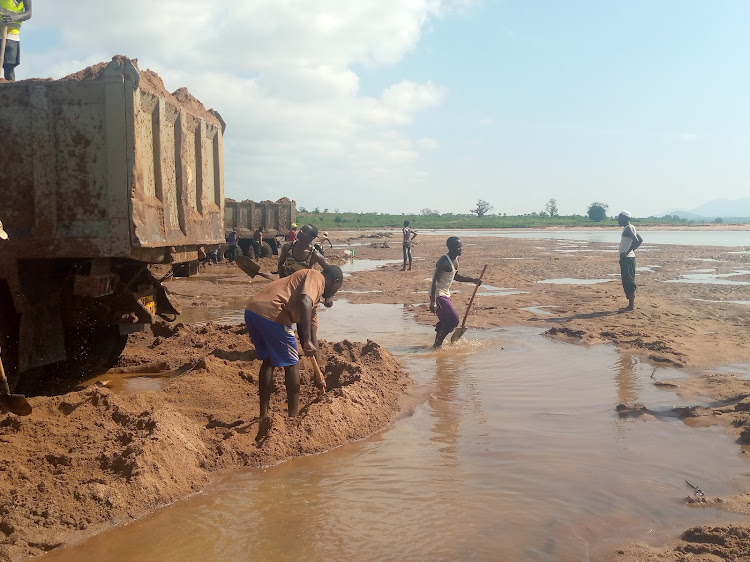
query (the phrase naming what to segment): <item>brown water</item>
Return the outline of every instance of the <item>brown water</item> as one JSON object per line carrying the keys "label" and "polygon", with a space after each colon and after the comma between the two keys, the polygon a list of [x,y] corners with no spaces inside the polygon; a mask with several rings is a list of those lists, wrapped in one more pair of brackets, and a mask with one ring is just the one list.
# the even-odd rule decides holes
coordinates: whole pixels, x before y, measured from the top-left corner
{"label": "brown water", "polygon": [[607,345],[588,348],[547,339],[538,330],[526,328],[468,332],[464,341],[436,352],[429,348],[433,335],[431,328],[417,325],[402,307],[393,305],[352,305],[339,301],[331,309],[320,309],[321,337],[330,340],[372,338],[391,350],[417,382],[417,404],[375,437],[317,456],[297,459],[269,469],[236,471],[201,494],[161,510],[141,521],[107,532],[77,547],[50,553],[44,560],[178,561],[193,560],[488,560],[547,561],[596,559],[591,554],[626,540],[663,539],[697,523],[733,521],[735,516],[711,509],[690,509],[682,500],[690,494],[686,478],[712,496],[732,494],[748,484],[748,464],[737,445],[719,429],[694,429],[671,417],[655,420],[621,419],[614,410],[618,403],[639,401],[651,409],[664,412],[683,403],[671,392],[657,388],[653,381],[685,374],[648,365]]}

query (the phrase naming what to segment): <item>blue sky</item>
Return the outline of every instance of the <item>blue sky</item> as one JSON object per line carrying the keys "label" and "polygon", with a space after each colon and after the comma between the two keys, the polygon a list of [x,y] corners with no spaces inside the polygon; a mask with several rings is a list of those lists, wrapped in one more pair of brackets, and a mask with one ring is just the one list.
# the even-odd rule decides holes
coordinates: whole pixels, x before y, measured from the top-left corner
{"label": "blue sky", "polygon": [[121,53],[139,59],[139,66],[157,71],[170,91],[183,86],[223,116],[228,126],[225,137],[225,192],[230,198],[262,200],[290,197],[306,208],[415,213],[425,208],[446,212],[468,212],[480,198],[490,201],[495,212],[513,214],[541,211],[548,199],[555,198],[562,214],[584,213],[592,201],[608,203],[612,214],[625,207],[636,216],[659,214],[673,208],[690,209],[715,198],[738,199],[750,195],[750,78],[745,61],[750,50],[750,3],[743,0],[689,1],[620,0],[604,1],[463,0],[249,1],[210,6],[196,0],[130,1],[127,8],[86,0],[63,3],[35,0],[33,17],[22,28],[23,62],[16,76],[58,78]]}

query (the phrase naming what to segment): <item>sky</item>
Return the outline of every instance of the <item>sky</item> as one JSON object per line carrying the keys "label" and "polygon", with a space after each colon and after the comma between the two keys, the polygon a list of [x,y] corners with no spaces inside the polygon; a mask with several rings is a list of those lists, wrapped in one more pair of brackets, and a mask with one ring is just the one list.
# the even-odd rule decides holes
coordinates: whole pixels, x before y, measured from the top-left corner
{"label": "sky", "polygon": [[240,200],[293,199],[305,209],[417,214],[425,210],[468,214],[480,199],[490,202],[493,213],[522,214],[541,211],[555,198],[560,214],[585,214],[591,202],[606,203],[612,216],[624,208],[636,216],[659,215],[676,208],[688,210],[713,199],[738,199],[750,195],[750,74],[748,70],[750,3],[745,0],[319,0],[247,0],[208,3],[191,0],[131,0],[125,4],[90,0],[34,0],[32,18],[21,27],[22,59],[16,79],[47,77],[56,79],[122,53],[160,75],[171,92],[185,85],[207,107],[217,109],[227,124],[224,140],[225,195]]}

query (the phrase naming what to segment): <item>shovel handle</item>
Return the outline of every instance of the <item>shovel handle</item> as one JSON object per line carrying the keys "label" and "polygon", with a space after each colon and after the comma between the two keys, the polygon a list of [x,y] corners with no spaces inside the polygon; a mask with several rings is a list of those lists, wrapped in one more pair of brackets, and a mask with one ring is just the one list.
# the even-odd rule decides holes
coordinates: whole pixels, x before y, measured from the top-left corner
{"label": "shovel handle", "polygon": [[[479,285],[475,285],[475,287],[465,313],[461,327],[462,329],[465,328],[465,324],[471,307],[475,296],[478,289]],[[487,268],[487,264],[485,264],[479,278],[480,282],[481,281],[485,272]]]}
{"label": "shovel handle", "polygon": [[[2,38],[0,48],[0,69],[2,69],[4,62],[5,50],[7,38],[7,25],[2,25]],[[4,73],[3,76],[4,78]]]}
{"label": "shovel handle", "polygon": [[322,386],[322,387],[324,393],[326,389],[326,383],[322,373],[315,357],[316,356],[309,356],[310,361],[312,365],[315,376],[317,380]]}

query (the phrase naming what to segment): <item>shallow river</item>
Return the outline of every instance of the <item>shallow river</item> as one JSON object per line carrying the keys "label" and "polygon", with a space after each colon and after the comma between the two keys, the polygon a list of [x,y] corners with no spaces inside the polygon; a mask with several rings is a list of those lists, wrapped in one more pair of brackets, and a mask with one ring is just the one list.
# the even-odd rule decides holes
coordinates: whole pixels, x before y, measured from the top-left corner
{"label": "shallow river", "polygon": [[655,411],[682,404],[672,392],[655,387],[654,380],[685,375],[678,371],[653,367],[606,344],[589,348],[548,339],[535,329],[470,330],[460,344],[431,351],[432,329],[415,323],[410,314],[397,305],[353,305],[338,300],[332,309],[320,309],[320,337],[329,340],[372,338],[391,350],[417,382],[415,404],[380,434],[321,455],[293,460],[267,470],[238,470],[198,495],[161,510],[146,519],[103,534],[73,548],[50,553],[44,560],[150,561],[277,560],[484,560],[551,561],[596,559],[592,554],[629,539],[654,540],[677,534],[692,524],[736,520],[733,515],[710,509],[690,509],[682,500],[691,493],[684,480],[697,484],[710,496],[729,495],[749,486],[749,465],[737,444],[720,429],[691,429],[675,418],[647,421],[619,418],[615,410],[618,403],[639,401]]}

